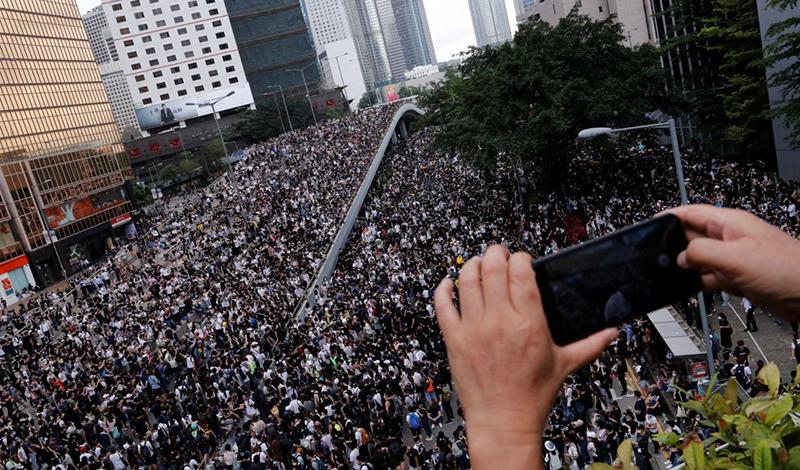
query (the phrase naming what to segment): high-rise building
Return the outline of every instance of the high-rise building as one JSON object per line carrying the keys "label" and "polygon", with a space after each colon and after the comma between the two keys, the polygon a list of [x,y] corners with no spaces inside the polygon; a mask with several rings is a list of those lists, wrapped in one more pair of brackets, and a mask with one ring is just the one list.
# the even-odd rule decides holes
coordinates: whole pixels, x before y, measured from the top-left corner
{"label": "high-rise building", "polygon": [[302,74],[288,70],[308,67],[305,71],[305,78],[312,95],[319,89],[320,76],[316,61],[317,54],[315,50],[300,0],[224,0],[247,79],[252,87],[253,94],[257,96],[276,90],[275,85],[281,85],[287,94],[305,94],[305,89]]}
{"label": "high-rise building", "polygon": [[135,115],[133,99],[123,72],[122,65],[119,61],[119,55],[112,36],[105,13],[102,6],[98,6],[81,17],[86,31],[89,43],[97,63],[100,67],[101,78],[105,87],[118,130],[122,134],[127,129],[133,128],[138,130],[139,126]]}
{"label": "high-rise building", "polygon": [[126,79],[133,97],[138,122],[142,130],[165,129],[196,118],[244,106],[252,106],[254,102],[242,63],[224,0],[174,0],[170,1],[122,0],[105,0],[103,6]]}
{"label": "high-rise building", "polygon": [[305,6],[311,30],[314,44],[319,52],[323,49],[325,45],[352,37],[350,26],[344,7],[343,0],[305,0]]}
{"label": "high-rise building", "polygon": [[473,27],[478,47],[500,44],[512,40],[512,35],[504,0],[469,0],[469,7],[472,19]]}
{"label": "high-rise building", "polygon": [[420,66],[436,64],[437,62],[424,4],[422,0],[392,0],[397,29],[402,46],[405,63],[404,72],[408,71]]}
{"label": "high-rise building", "polygon": [[50,284],[62,276],[62,272],[72,273],[104,255],[114,238],[124,236],[116,226],[130,222],[132,208],[124,188],[125,180],[131,176],[103,85],[74,0],[16,0],[0,2],[0,101],[0,275],[0,295],[12,301],[15,291],[22,291],[36,284]]}
{"label": "high-rise building", "polygon": [[534,6],[537,0],[514,0],[515,14],[517,22],[521,23],[527,20],[531,15]]}

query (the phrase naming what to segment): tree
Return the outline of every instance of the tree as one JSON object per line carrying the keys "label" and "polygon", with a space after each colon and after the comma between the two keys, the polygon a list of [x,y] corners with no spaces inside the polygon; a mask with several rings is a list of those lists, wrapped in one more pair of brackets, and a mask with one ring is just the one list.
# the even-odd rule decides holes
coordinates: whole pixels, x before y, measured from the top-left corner
{"label": "tree", "polygon": [[149,205],[153,201],[151,192],[148,187],[142,184],[131,184],[130,189],[131,187],[130,195],[134,206],[139,207],[143,207]]}
{"label": "tree", "polygon": [[359,109],[365,109],[371,106],[371,100],[368,94],[364,94],[359,101],[358,106]]}
{"label": "tree", "polygon": [[[251,144],[264,141],[281,134],[284,129],[288,132],[290,128],[284,107],[280,101],[277,109],[273,96],[262,96],[257,99],[257,110],[249,110],[243,113],[237,122],[236,127],[238,132],[247,143]],[[314,124],[307,100],[301,97],[287,97],[287,105],[294,129],[303,129]]]}
{"label": "tree", "polygon": [[[785,67],[782,71],[774,73],[769,78],[770,84],[780,88],[782,100],[776,104],[776,115],[781,116],[791,132],[792,144],[796,147],[800,147],[800,16],[790,16],[784,20],[773,24],[769,29],[767,35],[775,41],[767,47],[767,63],[771,66],[775,66],[781,63],[785,63]],[[797,7],[799,0],[770,0],[769,6],[783,11]]]}
{"label": "tree", "polygon": [[646,112],[666,107],[663,71],[659,64],[657,50],[647,45],[632,49],[625,46],[621,26],[612,19],[597,22],[573,11],[553,27],[538,19],[522,24],[513,41],[497,47],[473,48],[457,71],[448,71],[446,79],[421,97],[421,104],[430,111],[423,119],[425,123],[439,128],[435,142],[439,147],[459,153],[462,157],[486,171],[492,172],[498,165],[525,165],[527,174],[533,175],[539,193],[559,186],[561,176],[574,152],[577,133],[583,128],[604,125],[640,124]]}
{"label": "tree", "polygon": [[700,36],[708,40],[708,48],[712,51],[717,51],[721,56],[719,68],[721,85],[714,93],[716,102],[721,104],[726,119],[720,123],[722,141],[731,145],[735,155],[746,158],[756,158],[774,153],[768,94],[756,0],[713,0],[711,16],[705,20]]}
{"label": "tree", "polygon": [[160,184],[164,184],[171,181],[176,179],[180,173],[177,166],[173,164],[170,164],[163,167],[158,173],[158,179]]}

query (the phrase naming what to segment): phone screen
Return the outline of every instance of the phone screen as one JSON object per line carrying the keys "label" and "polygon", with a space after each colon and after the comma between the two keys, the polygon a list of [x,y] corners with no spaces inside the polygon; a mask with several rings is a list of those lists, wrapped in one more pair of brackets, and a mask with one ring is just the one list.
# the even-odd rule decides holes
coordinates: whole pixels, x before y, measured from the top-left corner
{"label": "phone screen", "polygon": [[675,215],[667,214],[621,230],[606,236],[566,250],[534,262],[538,285],[552,336],[557,344],[564,345],[586,337],[607,327],[619,325],[635,317],[687,298],[699,292],[702,286],[699,273],[680,268],[677,264],[677,255],[687,247],[687,240],[680,221]]}

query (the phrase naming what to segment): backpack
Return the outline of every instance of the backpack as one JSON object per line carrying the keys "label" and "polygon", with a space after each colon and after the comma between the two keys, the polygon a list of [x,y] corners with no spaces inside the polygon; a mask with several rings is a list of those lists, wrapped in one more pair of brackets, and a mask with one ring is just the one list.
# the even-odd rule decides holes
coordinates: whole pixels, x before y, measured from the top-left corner
{"label": "backpack", "polygon": [[410,413],[409,412],[408,418],[409,424],[412,430],[413,429],[419,429],[421,424],[420,419],[418,414],[414,412]]}
{"label": "backpack", "polygon": [[370,440],[369,435],[365,429],[363,428],[358,428],[358,430],[360,434],[360,444],[362,445],[366,445],[368,444]]}

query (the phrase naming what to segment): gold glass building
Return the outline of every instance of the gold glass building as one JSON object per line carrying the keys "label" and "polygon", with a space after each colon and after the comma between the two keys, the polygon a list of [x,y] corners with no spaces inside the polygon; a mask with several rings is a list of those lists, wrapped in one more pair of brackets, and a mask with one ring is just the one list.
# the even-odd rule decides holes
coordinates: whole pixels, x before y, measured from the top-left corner
{"label": "gold glass building", "polygon": [[[19,265],[23,256],[29,264],[28,284],[39,283],[50,284],[65,272],[70,273],[103,256],[114,234],[113,226],[130,220],[131,207],[125,188],[125,181],[132,177],[100,75],[83,26],[75,0],[0,0],[0,198],[0,283],[6,288],[4,264]],[[22,290],[24,283],[18,274],[10,277],[13,290]]]}

